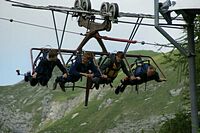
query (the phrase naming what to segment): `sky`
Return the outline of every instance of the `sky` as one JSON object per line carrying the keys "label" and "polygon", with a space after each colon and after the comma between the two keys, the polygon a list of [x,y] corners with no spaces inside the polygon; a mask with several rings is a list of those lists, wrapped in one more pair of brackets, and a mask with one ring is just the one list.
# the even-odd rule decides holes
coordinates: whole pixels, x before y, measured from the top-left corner
{"label": "sky", "polygon": [[[30,49],[34,47],[35,48],[41,48],[49,45],[53,48],[57,48],[57,44],[54,30],[40,28],[36,27],[8,21],[0,19],[0,50],[1,48],[0,57],[0,75],[0,86],[11,85],[15,84],[23,80],[23,76],[17,76],[16,69],[20,69],[22,73],[24,73],[31,70]],[[1,0],[0,3],[0,18],[11,19],[24,22],[46,26],[53,27],[53,23],[51,11],[47,11],[28,9],[16,7],[11,6],[11,3]],[[107,0],[107,2],[113,3],[118,3],[120,12],[138,13],[149,14],[153,14],[154,10],[154,0]],[[134,39],[140,41],[144,41],[148,42],[155,43],[155,42],[164,44],[169,42],[153,27],[140,26],[138,31]],[[131,31],[134,25],[120,24],[113,24],[110,32],[103,31],[99,34],[113,37],[117,37],[127,39],[129,38]],[[18,1],[36,5],[56,5],[60,6],[73,7],[74,3],[74,0],[47,0],[43,1],[39,0],[20,0]],[[63,48],[75,50],[81,42],[84,37],[75,34],[66,33],[64,39],[62,47]],[[86,29],[78,26],[77,22],[77,18],[72,18],[71,15],[68,19],[67,30],[76,32],[81,33],[85,33]],[[124,43],[104,41],[105,45],[109,52],[114,52],[118,50],[124,50],[125,46]],[[128,50],[152,50],[156,51],[160,48],[153,46],[137,44],[131,46]],[[100,47],[96,44],[98,43],[92,39],[84,48],[84,50],[91,50],[100,51]],[[65,14],[61,13],[56,13],[56,19],[58,28],[62,29],[64,22]],[[180,30],[168,29],[167,31],[175,38],[181,37],[184,31]],[[92,9],[99,9],[104,0],[91,0]],[[136,18],[119,18],[119,20],[126,20],[136,22]],[[143,22],[153,24],[153,20],[148,20],[144,19]],[[167,52],[171,49],[162,49],[163,52]],[[61,33],[58,34],[61,36]]]}

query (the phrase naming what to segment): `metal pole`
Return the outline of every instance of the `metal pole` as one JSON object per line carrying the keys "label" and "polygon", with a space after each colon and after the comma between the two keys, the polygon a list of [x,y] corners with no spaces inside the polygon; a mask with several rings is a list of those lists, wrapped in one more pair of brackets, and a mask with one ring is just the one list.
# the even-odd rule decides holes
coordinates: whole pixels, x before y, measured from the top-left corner
{"label": "metal pole", "polygon": [[194,26],[193,19],[194,21],[193,17],[190,22],[188,22],[187,32],[188,36],[188,44],[189,54],[188,58],[189,70],[189,82],[190,92],[191,108],[191,113],[192,129],[192,133],[197,133],[198,131],[198,111],[197,106],[196,89],[196,76],[195,72],[196,74],[195,57],[195,50],[194,33]]}
{"label": "metal pole", "polygon": [[188,52],[182,47],[166,32],[159,26],[159,8],[158,6],[159,0],[154,0],[155,8],[154,12],[155,14],[155,28],[166,38],[184,55],[188,57],[189,73],[189,81],[190,93],[191,109],[191,113],[192,133],[197,133],[198,131],[198,111],[197,107],[196,88],[196,77],[195,73],[196,73],[195,55],[195,51],[194,32],[194,19],[196,15],[188,13],[184,11],[182,13],[183,16],[188,25],[187,27],[188,43]]}

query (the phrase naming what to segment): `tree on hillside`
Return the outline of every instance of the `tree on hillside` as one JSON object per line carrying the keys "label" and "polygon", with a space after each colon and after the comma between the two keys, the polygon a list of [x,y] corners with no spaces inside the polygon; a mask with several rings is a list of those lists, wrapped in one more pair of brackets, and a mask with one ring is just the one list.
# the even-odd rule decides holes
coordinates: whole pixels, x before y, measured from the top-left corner
{"label": "tree on hillside", "polygon": [[[175,132],[188,133],[188,131],[190,131],[191,127],[190,121],[191,121],[190,115],[188,115],[188,111],[191,111],[186,109],[187,110],[183,110],[176,114],[175,118],[172,119],[165,122],[162,126],[160,132],[169,132],[167,131]],[[179,81],[181,81],[185,76],[187,79],[189,72],[188,67],[188,63],[187,59],[176,50],[172,50],[169,55],[165,55],[166,62],[172,62],[171,67],[175,68],[173,69],[178,69]],[[200,110],[200,16],[197,16],[196,20],[195,21],[195,35],[196,61],[196,76],[197,90],[197,94],[198,110]],[[188,86],[183,92],[183,100],[187,107],[190,107],[189,87],[189,83],[187,82],[186,81],[185,85]],[[181,38],[180,42],[183,47],[187,48],[187,36],[184,30],[185,35]],[[188,125],[187,128],[190,128],[189,130],[181,130],[186,126],[182,126],[184,125]],[[177,123],[178,121],[178,125]],[[178,128],[178,132],[177,130]]]}

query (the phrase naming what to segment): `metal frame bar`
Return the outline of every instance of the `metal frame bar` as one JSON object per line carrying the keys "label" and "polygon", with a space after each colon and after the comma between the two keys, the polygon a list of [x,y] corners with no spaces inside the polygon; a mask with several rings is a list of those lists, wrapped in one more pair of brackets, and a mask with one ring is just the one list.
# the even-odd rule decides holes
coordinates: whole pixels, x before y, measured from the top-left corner
{"label": "metal frame bar", "polygon": [[154,9],[155,7],[154,13],[155,19],[154,24],[155,22],[155,27],[163,36],[177,48],[184,56],[187,56],[187,52],[184,48],[180,46],[181,45],[177,43],[176,40],[173,39],[163,28],[159,26],[159,0],[154,0]]}
{"label": "metal frame bar", "polygon": [[[144,58],[148,58],[153,61],[153,62],[159,70],[165,79],[166,77],[158,65],[155,61],[151,56],[141,55],[129,54],[125,54],[127,58],[128,57],[133,57],[138,58],[142,57]],[[68,53],[73,55],[71,56],[73,56],[79,53],[79,51],[75,50],[61,49],[60,48],[61,53]],[[97,55],[104,56],[102,55],[108,56],[111,54],[107,52],[92,51],[84,51],[87,52],[93,52],[95,56]],[[31,51],[31,61],[33,61],[33,51],[50,50],[48,49],[50,48],[32,48]],[[54,49],[57,50],[59,49]]]}
{"label": "metal frame bar", "polygon": [[199,13],[200,15],[200,12],[197,11],[197,12],[185,9],[181,9],[176,12],[178,12],[183,15],[183,17],[187,24],[187,28],[188,44],[188,51],[186,51],[184,47],[182,47],[165,31],[159,26],[159,0],[154,0],[154,5],[155,11],[154,9],[155,17],[155,28],[166,38],[179,50],[181,54],[188,58],[189,70],[189,82],[190,94],[191,112],[191,121],[192,133],[198,133],[199,124],[198,115],[197,101],[196,90],[196,73],[195,54],[195,50],[194,33],[194,19],[196,15],[197,14]]}

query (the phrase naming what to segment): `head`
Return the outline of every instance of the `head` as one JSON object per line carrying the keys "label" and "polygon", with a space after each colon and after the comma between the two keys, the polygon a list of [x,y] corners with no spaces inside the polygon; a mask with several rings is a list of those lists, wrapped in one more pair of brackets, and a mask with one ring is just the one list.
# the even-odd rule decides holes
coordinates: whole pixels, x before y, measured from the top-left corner
{"label": "head", "polygon": [[116,61],[119,62],[124,58],[124,53],[122,51],[118,51],[116,54]]}
{"label": "head", "polygon": [[51,61],[56,61],[57,60],[57,56],[58,54],[56,49],[53,49],[49,51],[48,56],[48,60]]}
{"label": "head", "polygon": [[148,77],[153,76],[156,72],[156,68],[154,66],[150,65],[147,70],[147,75]]}
{"label": "head", "polygon": [[94,56],[92,52],[85,52],[82,57],[82,62],[83,64],[87,64],[89,61],[89,60],[94,58]]}

